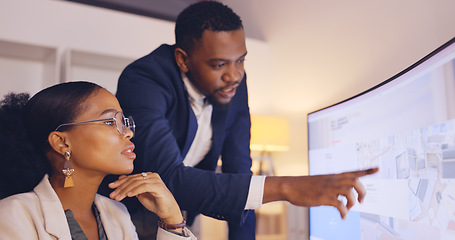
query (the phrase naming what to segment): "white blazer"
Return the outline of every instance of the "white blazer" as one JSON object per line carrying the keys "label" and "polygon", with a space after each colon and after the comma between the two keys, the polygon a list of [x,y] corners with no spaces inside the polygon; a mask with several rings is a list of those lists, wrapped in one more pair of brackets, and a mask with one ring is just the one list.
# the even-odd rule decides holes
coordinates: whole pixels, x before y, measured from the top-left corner
{"label": "white blazer", "polygon": [[[71,240],[71,236],[65,213],[57,195],[50,184],[47,174],[39,184],[30,192],[14,195],[0,201],[0,240],[20,239],[29,240],[38,239],[42,240],[53,239]],[[107,236],[109,240],[123,240],[138,239],[136,231],[126,207],[121,203],[97,194],[94,202],[100,213],[100,217]],[[165,240],[196,239],[192,233],[185,228],[186,233],[191,237],[182,237],[160,228],[158,228],[157,240]]]}

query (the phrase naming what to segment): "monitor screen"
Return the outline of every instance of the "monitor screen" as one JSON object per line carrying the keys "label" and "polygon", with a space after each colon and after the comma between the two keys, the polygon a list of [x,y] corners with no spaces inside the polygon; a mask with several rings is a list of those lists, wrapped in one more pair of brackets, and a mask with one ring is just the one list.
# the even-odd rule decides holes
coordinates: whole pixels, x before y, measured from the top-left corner
{"label": "monitor screen", "polygon": [[310,208],[310,240],[354,240],[358,239],[367,240],[455,240],[455,37],[413,65],[377,86],[342,102],[308,114],[309,174],[315,175],[378,167],[380,172],[360,179],[368,192],[362,204],[356,204],[348,214],[346,220],[342,220],[336,208],[325,206]]}

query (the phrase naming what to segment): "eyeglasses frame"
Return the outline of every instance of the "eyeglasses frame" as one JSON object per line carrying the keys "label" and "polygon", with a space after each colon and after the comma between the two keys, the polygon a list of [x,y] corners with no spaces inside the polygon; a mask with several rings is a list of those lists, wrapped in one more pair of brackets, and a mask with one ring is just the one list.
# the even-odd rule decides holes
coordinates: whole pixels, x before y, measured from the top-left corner
{"label": "eyeglasses frame", "polygon": [[[126,129],[128,129],[132,131],[134,137],[135,131],[135,123],[132,117],[133,116],[125,117],[123,113],[119,112],[116,112],[115,116],[114,117],[101,119],[83,121],[70,123],[61,124],[53,131],[58,131],[58,129],[65,126],[69,126],[81,124],[86,123],[91,123],[105,121],[113,121],[116,126],[117,130],[121,136],[125,135],[127,131]],[[123,122],[127,124],[122,124],[125,129],[123,135],[122,132],[121,132],[117,123],[117,119],[116,115],[120,113],[121,113],[121,117],[123,118]]]}

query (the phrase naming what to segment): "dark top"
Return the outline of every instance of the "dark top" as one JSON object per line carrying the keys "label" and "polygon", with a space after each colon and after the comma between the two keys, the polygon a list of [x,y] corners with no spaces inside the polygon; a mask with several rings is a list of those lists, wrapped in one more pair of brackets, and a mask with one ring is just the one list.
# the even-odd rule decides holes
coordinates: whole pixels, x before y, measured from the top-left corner
{"label": "dark top", "polygon": [[[73,240],[88,240],[88,239],[84,233],[80,226],[74,217],[73,213],[70,209],[66,209],[65,213],[70,230],[71,236]],[[92,206],[92,210],[95,216],[98,228],[98,232],[99,238],[101,240],[107,240],[107,238],[103,225],[101,221],[100,214],[94,203]]]}

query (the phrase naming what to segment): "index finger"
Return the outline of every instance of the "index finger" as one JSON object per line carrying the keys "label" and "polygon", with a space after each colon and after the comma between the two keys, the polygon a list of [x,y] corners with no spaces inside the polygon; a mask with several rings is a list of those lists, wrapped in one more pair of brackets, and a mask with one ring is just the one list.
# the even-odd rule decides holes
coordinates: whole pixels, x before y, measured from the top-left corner
{"label": "index finger", "polygon": [[115,181],[108,184],[109,187],[111,188],[115,188],[117,187],[124,182],[131,176],[136,176],[137,174],[133,175],[123,175],[119,176],[118,180],[115,180]]}
{"label": "index finger", "polygon": [[364,176],[373,174],[379,171],[379,168],[377,167],[373,168],[370,168],[370,169],[354,171],[350,172],[347,172],[344,174],[351,175],[356,178],[362,177]]}

